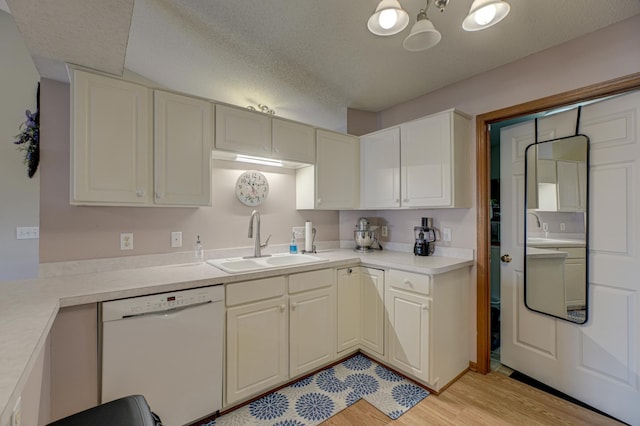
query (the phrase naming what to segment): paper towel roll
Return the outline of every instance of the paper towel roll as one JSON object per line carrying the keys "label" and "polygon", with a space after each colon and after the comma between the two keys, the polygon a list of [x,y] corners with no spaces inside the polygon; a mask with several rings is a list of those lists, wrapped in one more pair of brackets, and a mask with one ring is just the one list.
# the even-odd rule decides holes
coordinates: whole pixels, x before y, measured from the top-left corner
{"label": "paper towel roll", "polygon": [[313,243],[312,226],[312,222],[307,220],[305,223],[305,252],[307,252],[311,253],[313,250]]}

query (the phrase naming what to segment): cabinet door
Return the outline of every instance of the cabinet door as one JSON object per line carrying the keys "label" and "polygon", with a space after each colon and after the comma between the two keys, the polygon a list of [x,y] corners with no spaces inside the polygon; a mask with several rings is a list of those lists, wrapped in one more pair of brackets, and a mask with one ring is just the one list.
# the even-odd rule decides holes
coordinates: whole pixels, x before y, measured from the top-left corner
{"label": "cabinet door", "polygon": [[211,160],[212,138],[212,107],[210,102],[179,95],[155,90],[154,99],[154,146],[155,204],[207,206],[211,204]]}
{"label": "cabinet door", "polygon": [[283,383],[288,379],[288,370],[287,301],[285,297],[276,299],[228,308],[227,313],[226,356],[226,386],[225,405],[229,405]]}
{"label": "cabinet door", "polygon": [[315,163],[315,151],[316,147],[315,140],[315,129],[311,126],[279,119],[273,117],[272,122],[272,157],[277,159],[308,163]]}
{"label": "cabinet door", "polygon": [[244,109],[233,108],[221,105],[216,105],[216,113],[215,148],[234,152],[262,157],[271,157],[271,117],[261,113],[254,112]]}
{"label": "cabinet door", "polygon": [[384,271],[370,268],[362,268],[361,273],[361,293],[360,297],[361,303],[361,345],[380,355],[384,355]]}
{"label": "cabinet door", "polygon": [[396,127],[360,137],[361,157],[361,168],[362,208],[389,208],[400,207],[400,127]]}
{"label": "cabinet door", "polygon": [[152,199],[151,191],[150,114],[150,92],[146,87],[116,79],[74,70],[72,76],[72,113],[71,204],[116,205],[141,205],[150,204]]}
{"label": "cabinet door", "polygon": [[354,348],[360,343],[361,317],[361,276],[359,267],[338,269],[337,290],[337,351],[339,352]]}
{"label": "cabinet door", "polygon": [[429,361],[429,346],[430,300],[423,296],[398,291],[387,286],[385,296],[385,305],[389,315],[388,356],[388,361],[391,365],[408,374],[429,383],[430,376]]}
{"label": "cabinet door", "polygon": [[290,376],[293,378],[333,361],[336,356],[336,332],[335,285],[324,289],[305,292],[290,296]]}
{"label": "cabinet door", "polygon": [[580,189],[578,175],[578,163],[570,161],[556,161],[557,173],[557,199],[558,211],[581,211],[581,199],[579,189]]}
{"label": "cabinet door", "polygon": [[348,135],[330,132],[318,129],[316,135],[316,167],[315,171],[316,199],[316,209],[354,209],[359,207],[360,178],[359,165],[360,151],[358,138]]}
{"label": "cabinet door", "polygon": [[449,114],[441,114],[401,124],[401,168],[402,178],[401,183],[402,205],[408,207],[447,206],[451,204],[451,169],[452,165],[451,146],[451,123]]}

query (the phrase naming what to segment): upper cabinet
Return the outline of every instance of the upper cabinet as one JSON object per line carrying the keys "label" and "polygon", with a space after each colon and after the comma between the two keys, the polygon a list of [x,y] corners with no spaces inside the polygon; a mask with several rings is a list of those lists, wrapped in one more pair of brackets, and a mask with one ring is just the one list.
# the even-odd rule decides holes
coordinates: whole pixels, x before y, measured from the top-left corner
{"label": "upper cabinet", "polygon": [[212,104],[208,101],[161,91],[154,91],[154,199],[156,204],[169,205],[190,205],[207,206],[211,205],[211,163],[213,112]]}
{"label": "upper cabinet", "polygon": [[391,128],[362,137],[363,192],[362,208],[396,208],[400,207],[415,208],[471,208],[470,153],[470,119],[455,110],[449,110],[402,124],[398,127]]}
{"label": "upper cabinet", "polygon": [[215,149],[240,154],[304,163],[313,163],[315,159],[315,131],[313,127],[303,124],[277,118],[261,113],[248,110],[221,105],[216,105],[216,132]]}
{"label": "upper cabinet", "polygon": [[324,209],[328,210],[357,209],[359,205],[360,182],[359,159],[360,155],[359,138],[344,134],[321,130],[316,130],[316,165],[297,169],[296,188],[296,209]]}
{"label": "upper cabinet", "polygon": [[151,129],[151,91],[143,86],[72,69],[71,100],[71,204],[106,205],[147,205],[152,202]]}
{"label": "upper cabinet", "polygon": [[211,178],[212,106],[208,101],[156,90],[152,99],[152,91],[144,86],[78,70],[72,70],[71,204],[81,205],[145,206],[160,205],[203,206],[211,204],[210,182]]}

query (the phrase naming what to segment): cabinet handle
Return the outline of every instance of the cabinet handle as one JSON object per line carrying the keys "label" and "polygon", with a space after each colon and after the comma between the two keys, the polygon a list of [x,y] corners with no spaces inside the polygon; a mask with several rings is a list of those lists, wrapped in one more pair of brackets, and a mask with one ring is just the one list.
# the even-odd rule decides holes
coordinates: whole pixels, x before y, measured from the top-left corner
{"label": "cabinet handle", "polygon": [[291,309],[294,310],[297,308],[298,304],[294,302],[294,303],[291,304]]}
{"label": "cabinet handle", "polygon": [[283,304],[281,305],[280,306],[280,311],[283,312],[285,311],[286,307],[287,306]]}
{"label": "cabinet handle", "polygon": [[404,279],[404,281],[403,281],[405,285],[409,287],[413,287],[413,286],[410,280],[408,279]]}
{"label": "cabinet handle", "polygon": [[145,190],[143,189],[138,189],[136,192],[136,196],[139,197],[144,197],[145,195]]}

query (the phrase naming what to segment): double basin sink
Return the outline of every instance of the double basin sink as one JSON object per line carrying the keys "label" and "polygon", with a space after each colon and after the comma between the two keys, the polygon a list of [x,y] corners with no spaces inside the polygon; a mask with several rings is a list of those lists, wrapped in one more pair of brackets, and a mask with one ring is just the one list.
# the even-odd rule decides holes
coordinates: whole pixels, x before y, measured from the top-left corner
{"label": "double basin sink", "polygon": [[295,254],[284,253],[256,258],[249,258],[239,257],[208,260],[207,263],[218,268],[227,273],[239,273],[269,269],[293,266],[327,261],[327,259],[305,254]]}

